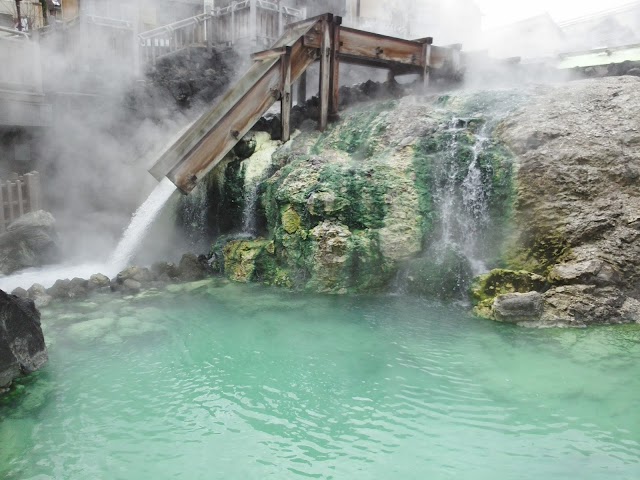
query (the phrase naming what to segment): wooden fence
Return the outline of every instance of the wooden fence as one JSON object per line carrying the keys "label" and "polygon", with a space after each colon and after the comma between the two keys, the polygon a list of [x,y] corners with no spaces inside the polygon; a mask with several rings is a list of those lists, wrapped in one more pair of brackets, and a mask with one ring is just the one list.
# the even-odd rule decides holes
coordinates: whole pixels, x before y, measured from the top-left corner
{"label": "wooden fence", "polygon": [[8,225],[18,218],[27,213],[39,210],[41,209],[41,195],[40,180],[38,172],[33,172],[22,176],[14,175],[12,179],[4,180],[0,179],[0,233],[4,233]]}
{"label": "wooden fence", "polygon": [[206,45],[209,49],[216,45],[234,45],[245,46],[251,50],[266,48],[279,38],[287,24],[305,19],[306,13],[304,9],[298,9],[263,0],[242,0],[233,2],[228,6],[216,8],[206,13],[151,30],[139,34],[142,61],[153,64],[164,55],[196,45]]}

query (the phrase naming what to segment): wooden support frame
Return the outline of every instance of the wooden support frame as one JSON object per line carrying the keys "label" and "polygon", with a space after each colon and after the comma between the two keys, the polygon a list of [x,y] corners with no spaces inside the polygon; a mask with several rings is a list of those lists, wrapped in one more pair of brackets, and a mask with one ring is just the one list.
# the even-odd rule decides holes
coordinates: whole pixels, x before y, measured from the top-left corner
{"label": "wooden support frame", "polygon": [[291,65],[292,49],[291,47],[285,47],[286,52],[282,55],[280,63],[282,68],[281,107],[282,139],[283,142],[287,142],[290,138],[290,122],[292,103],[291,75],[292,73]]}
{"label": "wooden support frame", "polygon": [[428,38],[420,39],[418,42],[423,44],[422,63],[423,64],[421,74],[422,87],[426,90],[428,88],[430,80],[431,56],[432,51],[433,37],[426,37]]}
{"label": "wooden support frame", "polygon": [[[288,25],[280,39],[270,49],[253,54],[254,64],[217,105],[199,119],[163,154],[150,171],[159,180],[166,175],[183,193],[189,193],[203,176],[216,166],[276,101],[280,101],[283,142],[289,141],[291,133],[292,85],[297,81],[298,104],[304,104],[307,96],[307,69],[318,60],[320,64],[319,92],[320,108],[318,127],[322,132],[327,128],[329,119],[338,116],[340,68],[342,63],[354,64],[387,69],[391,75],[413,73],[421,74],[424,86],[428,86],[431,69],[451,66],[459,56],[459,50],[433,46],[432,37],[411,41],[343,27],[341,17],[327,14]],[[256,0],[250,0],[249,5],[256,5]]]}
{"label": "wooden support frame", "polygon": [[320,78],[319,85],[320,107],[319,130],[323,131],[327,128],[329,111],[330,98],[331,70],[332,36],[332,18],[322,19],[322,38],[320,50]]}
{"label": "wooden support frame", "polygon": [[342,17],[336,16],[331,25],[331,33],[332,37],[331,42],[330,71],[330,90],[329,113],[330,118],[333,120],[337,119],[338,115],[339,103],[340,71],[340,62],[339,57],[341,40],[340,42],[340,32],[342,21]]}
{"label": "wooden support frame", "polygon": [[306,103],[307,95],[307,73],[305,70],[300,76],[298,81],[297,92],[297,104],[302,106]]}

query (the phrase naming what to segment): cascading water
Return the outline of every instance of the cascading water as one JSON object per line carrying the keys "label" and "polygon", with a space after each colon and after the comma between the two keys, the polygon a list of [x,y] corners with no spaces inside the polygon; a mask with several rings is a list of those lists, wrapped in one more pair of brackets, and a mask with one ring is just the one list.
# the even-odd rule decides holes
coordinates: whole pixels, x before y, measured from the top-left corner
{"label": "cascading water", "polygon": [[485,122],[479,129],[466,120],[454,118],[438,134],[442,141],[440,152],[433,156],[431,190],[434,225],[427,241],[426,249],[422,257],[413,261],[400,273],[396,283],[396,290],[402,292],[407,290],[447,298],[465,297],[469,279],[487,270],[484,260],[485,243],[484,236],[490,222],[489,209],[490,192],[484,178],[481,164],[482,156],[490,142],[488,136],[488,127]]}
{"label": "cascading water", "polygon": [[109,261],[109,265],[117,271],[127,266],[127,265],[140,243],[144,238],[146,233],[165,205],[177,190],[176,186],[166,177],[155,188],[144,203],[136,210],[129,225],[125,231],[120,241],[112,255]]}
{"label": "cascading water", "polygon": [[256,215],[259,189],[260,183],[255,183],[255,184],[246,189],[244,201],[243,220],[243,232],[254,237],[257,233],[257,220]]}

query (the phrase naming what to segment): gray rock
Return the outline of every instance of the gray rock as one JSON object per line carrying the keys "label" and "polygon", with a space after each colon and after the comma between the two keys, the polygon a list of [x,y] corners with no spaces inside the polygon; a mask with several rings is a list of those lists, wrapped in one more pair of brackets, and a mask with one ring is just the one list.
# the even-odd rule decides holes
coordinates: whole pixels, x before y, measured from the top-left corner
{"label": "gray rock", "polygon": [[57,299],[61,299],[68,298],[69,289],[70,283],[71,283],[69,279],[60,279],[55,282],[53,286],[47,289],[47,294],[51,296],[52,298]]}
{"label": "gray rock", "polygon": [[494,300],[492,311],[495,319],[502,322],[516,323],[536,320],[540,318],[543,308],[543,298],[541,294],[537,292],[531,292],[527,293],[515,293],[500,295]]}
{"label": "gray rock", "polygon": [[58,261],[60,257],[60,253],[57,243],[57,236],[55,228],[55,220],[50,213],[42,211],[27,213],[9,225],[6,232],[0,235],[0,273],[9,274],[22,269],[32,267],[38,267]]}
{"label": "gray rock", "polygon": [[127,280],[133,280],[142,284],[148,283],[153,280],[153,275],[149,269],[135,266],[133,266],[124,270],[117,275],[116,279],[118,283],[123,284]]}
{"label": "gray rock", "polygon": [[142,288],[142,284],[138,281],[131,279],[125,279],[122,285],[124,289],[125,292],[130,293],[136,293],[140,292]]}
{"label": "gray rock", "polygon": [[22,298],[28,298],[28,292],[24,289],[20,287],[18,287],[12,291],[11,294],[12,295]]}
{"label": "gray rock", "polygon": [[40,323],[40,314],[31,300],[11,296],[0,290],[0,393],[9,386],[13,380],[23,374],[31,373],[42,367],[48,359],[46,346]]}
{"label": "gray rock", "polygon": [[620,280],[620,274],[611,266],[600,260],[589,260],[581,262],[574,262],[555,265],[552,269],[548,277],[550,282],[558,284],[592,284],[602,286],[617,284]]}
{"label": "gray rock", "polygon": [[36,307],[41,308],[45,307],[49,305],[53,299],[50,295],[47,294],[45,287],[39,284],[34,284],[28,291],[28,298],[34,301]]}
{"label": "gray rock", "polygon": [[106,276],[102,274],[98,273],[91,276],[88,283],[88,288],[91,290],[101,289],[110,287],[110,279]]}
{"label": "gray rock", "polygon": [[206,258],[199,257],[194,254],[185,254],[181,259],[179,266],[179,278],[183,281],[194,281],[203,279],[209,274],[209,267]]}
{"label": "gray rock", "polygon": [[170,279],[178,277],[180,273],[178,269],[175,264],[167,262],[157,262],[152,265],[151,271],[157,280],[166,281],[168,282]]}

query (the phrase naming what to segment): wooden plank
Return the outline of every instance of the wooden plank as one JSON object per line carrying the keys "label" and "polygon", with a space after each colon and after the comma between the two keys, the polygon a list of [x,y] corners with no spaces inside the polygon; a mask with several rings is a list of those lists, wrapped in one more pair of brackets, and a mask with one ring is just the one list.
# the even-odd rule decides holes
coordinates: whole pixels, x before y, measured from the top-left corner
{"label": "wooden plank", "polygon": [[166,176],[183,192],[188,193],[195,187],[197,182],[219,163],[224,157],[253,126],[259,119],[275,102],[281,83],[281,61],[279,58],[254,84],[244,96],[224,115],[219,115],[220,110],[216,111],[218,120],[200,140]]}
{"label": "wooden plank", "polygon": [[17,201],[18,218],[22,217],[25,213],[23,201],[23,182],[19,179],[18,179],[15,184],[16,185]]}
{"label": "wooden plank", "polygon": [[39,176],[38,172],[33,172],[25,175],[25,180],[27,188],[28,201],[29,205],[30,211],[36,211],[40,209],[40,185]]}
{"label": "wooden plank", "polygon": [[290,138],[290,120],[292,103],[291,74],[291,59],[292,47],[286,47],[287,51],[281,58],[282,70],[281,74],[282,78],[281,112],[282,132],[282,141],[287,142]]}
{"label": "wooden plank", "polygon": [[298,81],[297,94],[297,104],[302,106],[306,103],[307,95],[307,74],[305,70],[300,76]]}
{"label": "wooden plank", "polygon": [[345,27],[341,27],[340,32],[340,53],[341,57],[358,57],[387,64],[392,63],[404,65],[422,66],[423,45],[418,42],[390,37],[386,36]]}
{"label": "wooden plank", "polygon": [[280,48],[275,48],[258,52],[251,54],[251,59],[255,61],[260,61],[273,58],[278,57],[285,54],[289,51],[290,54],[290,47],[278,47]]}
{"label": "wooden plank", "polygon": [[218,125],[224,117],[228,115],[240,100],[248,94],[259,80],[271,72],[280,59],[275,58],[273,59],[254,63],[243,77],[236,83],[234,87],[225,94],[218,104],[203,115],[171,146],[162,154],[154,166],[149,171],[159,182],[179,162],[195,148],[210,131]]}
{"label": "wooden plank", "polygon": [[320,106],[319,130],[323,132],[326,128],[328,123],[329,104],[330,90],[331,72],[330,68],[331,64],[331,57],[332,39],[330,25],[329,21],[323,19],[323,36],[320,54],[320,83],[319,81]]}
{"label": "wooden plank", "polygon": [[334,118],[338,116],[339,102],[339,88],[340,84],[339,80],[340,68],[339,56],[340,46],[340,33],[342,18],[340,17],[334,17],[331,27],[332,43],[331,47],[330,70],[330,88],[329,111],[329,115]]}
{"label": "wooden plank", "polygon": [[4,196],[3,194],[4,186],[0,178],[0,233],[4,232],[6,227],[5,210]]}
{"label": "wooden plank", "polygon": [[422,84],[424,89],[428,88],[430,80],[431,58],[432,54],[432,50],[433,38],[428,37],[423,40],[423,65],[421,75]]}
{"label": "wooden plank", "polygon": [[8,215],[8,224],[12,223],[15,217],[14,216],[14,210],[13,205],[14,201],[13,196],[13,186],[14,184],[12,182],[8,181],[7,183],[6,181],[7,193]]}

